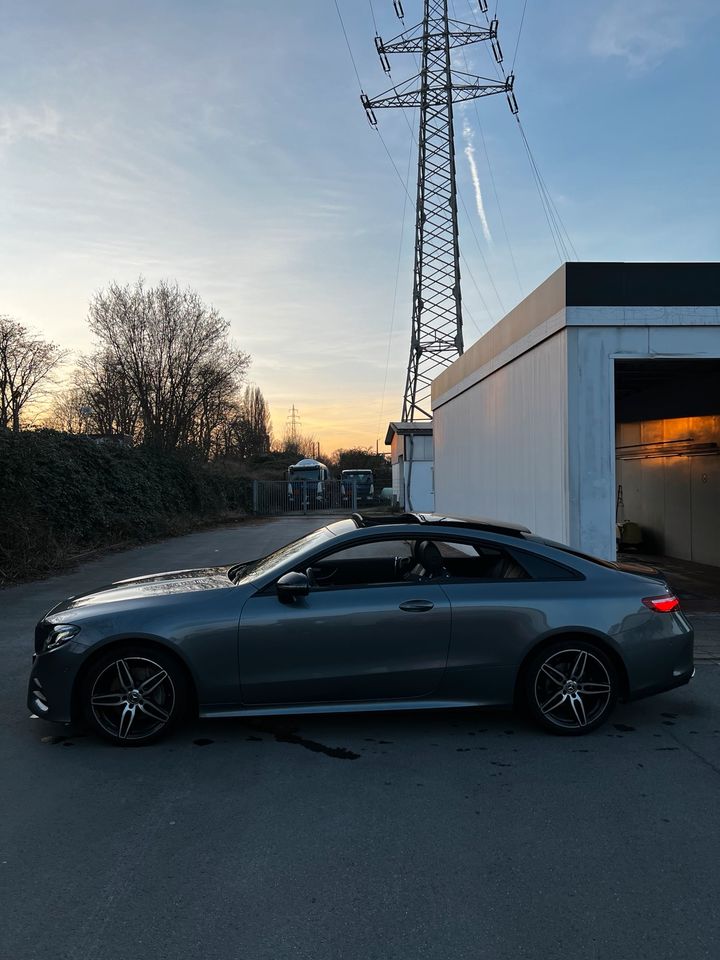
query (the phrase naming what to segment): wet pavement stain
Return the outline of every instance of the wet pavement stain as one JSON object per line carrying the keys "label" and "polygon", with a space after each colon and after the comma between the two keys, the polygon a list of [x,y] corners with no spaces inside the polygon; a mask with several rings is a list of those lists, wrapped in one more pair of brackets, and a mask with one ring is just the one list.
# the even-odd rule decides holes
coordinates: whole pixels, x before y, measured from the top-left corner
{"label": "wet pavement stain", "polygon": [[193,744],[199,746],[206,746],[214,743],[213,739],[205,738],[198,738],[193,741]]}
{"label": "wet pavement stain", "polygon": [[665,720],[661,721],[663,725],[671,726],[675,725],[674,721],[668,720]]}
{"label": "wet pavement stain", "polygon": [[660,747],[658,748],[653,748],[657,751],[678,751],[680,747]]}
{"label": "wet pavement stain", "polygon": [[299,745],[313,752],[321,753],[333,758],[351,760],[359,759],[361,755],[347,749],[340,747],[337,748],[329,747],[318,742],[306,739],[294,733],[284,732],[286,733],[275,733],[275,740],[278,742],[290,743]]}
{"label": "wet pavement stain", "polygon": [[54,745],[61,744],[65,744],[70,739],[66,736],[46,736],[42,737],[40,742]]}
{"label": "wet pavement stain", "polygon": [[245,738],[247,742],[262,742],[262,737],[250,736]]}
{"label": "wet pavement stain", "polygon": [[616,730],[624,732],[634,732],[635,728],[631,726],[621,723],[612,724]]}
{"label": "wet pavement stain", "polygon": [[510,767],[513,765],[510,763],[506,763],[498,761],[490,761],[491,765],[493,765],[499,767]]}
{"label": "wet pavement stain", "polygon": [[383,745],[393,744],[393,741],[389,741],[381,740],[377,742],[380,744]]}
{"label": "wet pavement stain", "polygon": [[677,719],[679,715],[677,713],[663,712],[661,716],[672,719]]}

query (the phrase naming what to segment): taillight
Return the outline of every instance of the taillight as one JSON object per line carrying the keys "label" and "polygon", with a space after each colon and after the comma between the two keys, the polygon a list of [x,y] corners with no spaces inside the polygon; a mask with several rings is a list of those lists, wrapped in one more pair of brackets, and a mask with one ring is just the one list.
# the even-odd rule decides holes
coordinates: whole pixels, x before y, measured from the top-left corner
{"label": "taillight", "polygon": [[664,595],[666,596],[645,598],[641,602],[650,609],[657,612],[670,612],[679,608],[680,604],[679,599],[673,595]]}

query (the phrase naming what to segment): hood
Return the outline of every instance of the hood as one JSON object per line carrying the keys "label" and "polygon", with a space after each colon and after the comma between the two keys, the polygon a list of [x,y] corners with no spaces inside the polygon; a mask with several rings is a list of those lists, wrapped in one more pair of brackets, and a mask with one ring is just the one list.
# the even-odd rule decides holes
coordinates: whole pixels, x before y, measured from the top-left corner
{"label": "hood", "polygon": [[226,566],[174,571],[118,581],[94,591],[69,598],[52,609],[50,613],[88,607],[93,605],[152,598],[232,587],[233,585],[228,575],[230,565]]}

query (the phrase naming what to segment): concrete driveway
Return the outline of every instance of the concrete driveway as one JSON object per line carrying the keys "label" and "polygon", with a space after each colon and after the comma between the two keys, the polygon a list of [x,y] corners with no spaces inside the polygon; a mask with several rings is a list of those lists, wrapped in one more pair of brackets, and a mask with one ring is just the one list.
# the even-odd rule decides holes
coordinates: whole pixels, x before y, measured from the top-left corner
{"label": "concrete driveway", "polygon": [[609,960],[717,958],[720,837],[717,827],[720,778],[720,673],[716,664],[702,664],[691,687],[617,710],[613,724],[585,738],[563,739],[542,734],[509,713],[463,711],[249,721],[200,721],[153,748],[117,750],[91,737],[28,719],[24,701],[33,623],[57,598],[109,580],[158,570],[248,558],[316,527],[318,519],[290,519],[209,531],[105,557],[66,575],[1,592],[3,653],[0,742],[0,956],[15,960],[120,960],[138,956],[155,960],[309,960],[423,958],[442,960]]}

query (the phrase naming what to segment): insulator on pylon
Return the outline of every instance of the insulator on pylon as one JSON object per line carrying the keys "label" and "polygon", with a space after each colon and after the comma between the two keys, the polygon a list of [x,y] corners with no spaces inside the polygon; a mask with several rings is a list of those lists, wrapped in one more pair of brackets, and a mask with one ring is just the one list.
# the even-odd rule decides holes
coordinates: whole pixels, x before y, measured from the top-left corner
{"label": "insulator on pylon", "polygon": [[383,45],[382,38],[377,34],[374,39],[376,48],[383,71],[389,76],[391,73],[391,66]]}
{"label": "insulator on pylon", "polygon": [[488,12],[488,4],[487,0],[478,0],[480,10],[483,14]]}
{"label": "insulator on pylon", "polygon": [[498,19],[493,19],[490,25],[492,50],[497,63],[502,63],[503,59],[502,50],[497,36],[499,23]]}
{"label": "insulator on pylon", "polygon": [[506,79],[506,93],[511,112],[513,115],[517,115],[519,111],[519,107],[513,90],[514,84],[514,74],[510,73]]}
{"label": "insulator on pylon", "polygon": [[361,102],[366,112],[367,118],[371,126],[376,127],[377,125],[377,119],[368,96],[363,92],[361,92]]}
{"label": "insulator on pylon", "polygon": [[396,14],[399,19],[402,20],[404,19],[404,12],[401,0],[393,0],[393,3]]}

